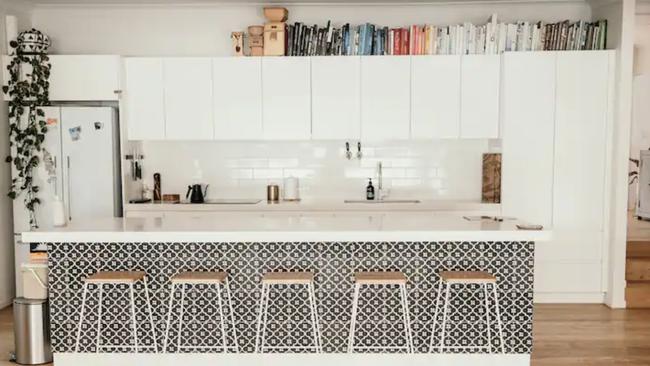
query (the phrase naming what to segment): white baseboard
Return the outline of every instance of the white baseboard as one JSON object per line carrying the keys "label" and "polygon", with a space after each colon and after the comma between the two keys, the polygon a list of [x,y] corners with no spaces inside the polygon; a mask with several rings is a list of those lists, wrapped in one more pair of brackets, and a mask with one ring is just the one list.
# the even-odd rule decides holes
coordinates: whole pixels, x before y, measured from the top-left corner
{"label": "white baseboard", "polygon": [[605,304],[605,294],[602,292],[588,292],[584,293],[578,292],[536,292],[534,295],[534,303],[542,304],[547,303],[561,303],[574,304],[578,303],[591,304]]}
{"label": "white baseboard", "polygon": [[162,354],[89,353],[54,353],[54,362],[55,366],[82,366],[86,365],[101,366],[174,366],[178,365],[209,366],[219,365],[224,366],[329,366],[333,365],[342,366],[429,366],[434,365],[457,366],[530,366],[530,355],[526,354],[360,354],[327,353],[317,354],[234,354],[206,353]]}

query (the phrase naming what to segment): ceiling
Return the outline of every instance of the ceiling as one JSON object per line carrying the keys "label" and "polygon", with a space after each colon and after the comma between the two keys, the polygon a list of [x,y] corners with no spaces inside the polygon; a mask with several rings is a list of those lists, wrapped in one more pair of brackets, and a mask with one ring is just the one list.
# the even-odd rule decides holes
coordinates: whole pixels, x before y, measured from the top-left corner
{"label": "ceiling", "polygon": [[269,0],[265,1],[255,0],[15,0],[13,1],[25,2],[37,5],[106,5],[117,4],[124,5],[129,4],[133,5],[142,4],[225,4],[229,5],[244,4],[248,5],[273,4],[337,4],[341,5],[346,4],[419,4],[434,3],[438,4],[443,3],[481,3],[479,2],[492,3],[551,2],[584,2],[581,0],[355,0],[351,1],[341,0]]}

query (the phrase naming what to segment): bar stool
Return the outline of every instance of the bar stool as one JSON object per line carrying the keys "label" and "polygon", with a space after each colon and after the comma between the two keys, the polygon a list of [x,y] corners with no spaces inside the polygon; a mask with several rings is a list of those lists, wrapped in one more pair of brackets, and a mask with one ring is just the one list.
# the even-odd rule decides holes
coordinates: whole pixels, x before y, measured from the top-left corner
{"label": "bar stool", "polygon": [[[451,286],[455,284],[464,285],[478,284],[483,287],[485,302],[486,320],[488,340],[488,345],[483,347],[473,347],[476,348],[487,348],[489,353],[492,353],[492,338],[490,322],[490,310],[489,303],[488,286],[492,286],[493,295],[497,320],[501,349],[501,353],[505,353],[504,348],[504,342],[497,291],[497,282],[496,277],[484,271],[443,271],[439,273],[440,278],[435,307],[430,347],[430,352],[434,351],[434,338],[438,312],[442,292],[444,285],[445,291],[445,295],[443,311],[442,332],[439,347],[439,352],[442,353],[445,347],[444,342],[445,338],[446,324]],[[471,347],[459,347],[462,348],[473,348]]]}
{"label": "bar stool", "polygon": [[[103,285],[117,285],[124,284],[129,286],[132,326],[132,335],[134,339],[134,343],[133,347],[136,353],[138,352],[138,344],[136,314],[134,295],[134,284],[142,280],[149,316],[149,320],[153,335],[153,348],[157,354],[157,343],[155,335],[155,330],[151,305],[147,283],[147,277],[145,272],[141,271],[101,271],[89,276],[83,280],[84,284],[82,298],[81,310],[77,333],[75,349],[75,353],[78,353],[79,347],[87,293],[89,284],[95,284],[98,288],[98,295],[99,299],[98,304],[97,336],[96,341],[96,352],[99,353],[100,349],[104,347],[100,344],[101,338],[102,304]],[[125,347],[120,345],[116,345],[112,348],[119,347]]]}
{"label": "bar stool", "polygon": [[[365,285],[378,285],[382,286],[399,285],[400,299],[402,310],[406,344],[403,348],[405,348],[409,354],[413,352],[413,343],[409,308],[406,288],[407,278],[404,273],[397,271],[392,272],[357,272],[354,274],[355,282],[349,340],[348,349],[348,353],[353,353],[354,349],[354,341],[359,298],[361,287]],[[375,347],[378,349],[392,349],[397,347]]]}
{"label": "bar stool", "polygon": [[304,285],[308,293],[308,298],[310,310],[314,347],[299,347],[297,348],[314,349],[318,353],[322,353],[321,337],[318,313],[316,303],[316,298],[314,288],[314,274],[310,272],[270,272],[263,275],[256,335],[255,350],[258,354],[266,349],[289,348],[280,346],[266,347],[264,345],[268,314],[268,307],[270,291],[273,286]]}
{"label": "bar stool", "polygon": [[[230,290],[227,281],[228,276],[226,272],[182,272],[177,274],[170,279],[171,285],[166,326],[163,347],[163,352],[167,352],[168,341],[174,297],[176,286],[180,286],[181,290],[180,313],[178,323],[177,348],[179,350],[183,348],[198,348],[194,346],[182,346],[181,344],[185,291],[185,286],[202,285],[215,285],[217,292],[217,302],[222,340],[222,349],[224,353],[228,352],[227,336],[225,323],[226,319],[223,312],[223,304],[221,292],[221,288],[224,288],[229,308],[230,320],[233,331],[235,353],[239,350],[235,327],[234,315]],[[214,348],[219,346],[212,347],[208,346],[203,348]]]}

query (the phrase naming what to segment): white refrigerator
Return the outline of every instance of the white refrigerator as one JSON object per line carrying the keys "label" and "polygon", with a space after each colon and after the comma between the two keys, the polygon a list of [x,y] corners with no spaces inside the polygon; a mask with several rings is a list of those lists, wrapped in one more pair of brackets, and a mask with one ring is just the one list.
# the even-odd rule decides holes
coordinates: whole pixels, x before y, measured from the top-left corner
{"label": "white refrigerator", "polygon": [[[38,196],[41,202],[37,207],[35,216],[38,229],[47,229],[52,227],[52,203],[57,195],[64,203],[66,218],[68,222],[106,217],[122,217],[122,209],[119,136],[119,129],[116,109],[112,107],[64,107],[43,107],[48,130],[45,139],[42,159],[34,174],[34,181],[40,188]],[[17,298],[22,295],[22,264],[29,262],[30,252],[45,250],[47,248],[30,246],[21,242],[21,233],[31,230],[29,213],[26,209],[21,195],[14,200],[14,224],[16,283]]]}

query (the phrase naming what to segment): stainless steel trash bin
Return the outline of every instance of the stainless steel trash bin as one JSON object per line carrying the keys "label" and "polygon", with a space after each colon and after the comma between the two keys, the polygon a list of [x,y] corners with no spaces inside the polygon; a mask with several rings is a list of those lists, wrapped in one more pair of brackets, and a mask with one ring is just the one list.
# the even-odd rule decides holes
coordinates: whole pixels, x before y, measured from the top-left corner
{"label": "stainless steel trash bin", "polygon": [[34,365],[52,362],[49,316],[49,307],[47,299],[36,299],[16,298],[13,303],[14,319],[15,356],[17,364]]}

